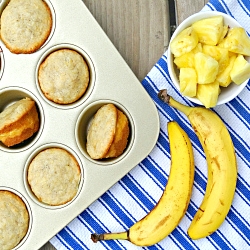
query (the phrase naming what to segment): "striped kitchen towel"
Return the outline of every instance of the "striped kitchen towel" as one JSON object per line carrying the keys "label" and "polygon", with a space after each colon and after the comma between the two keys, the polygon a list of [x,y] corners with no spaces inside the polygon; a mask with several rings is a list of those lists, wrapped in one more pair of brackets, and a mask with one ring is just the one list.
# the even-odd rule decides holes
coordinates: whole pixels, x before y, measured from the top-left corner
{"label": "striped kitchen towel", "polygon": [[[87,249],[96,250],[109,249],[113,250],[118,249],[172,249],[200,249],[204,250],[215,249],[230,249],[245,250],[250,249],[250,132],[250,82],[238,97],[226,104],[217,107],[213,109],[222,119],[230,132],[235,147],[238,166],[238,175],[236,191],[232,206],[224,222],[218,230],[209,237],[194,241],[187,236],[187,229],[204,196],[207,179],[207,170],[205,157],[199,142],[186,118],[179,112],[164,104],[158,99],[157,94],[160,89],[166,88],[175,99],[189,106],[195,105],[181,96],[173,85],[169,76],[167,64],[167,52],[160,59],[142,82],[148,93],[154,101],[159,113],[161,127],[158,141],[150,154],[139,164],[88,208],[49,241],[58,249]],[[167,181],[170,167],[170,157],[166,125],[170,120],[175,120],[185,129],[192,141],[196,163],[194,187],[190,204],[184,217],[177,228],[166,238],[154,246],[141,248],[133,245],[127,241],[105,241],[94,244],[90,239],[91,232],[117,232],[126,230],[150,211],[155,206],[161,195]],[[217,10],[232,15],[250,34],[250,0],[212,0],[204,7],[203,11],[210,10]]]}

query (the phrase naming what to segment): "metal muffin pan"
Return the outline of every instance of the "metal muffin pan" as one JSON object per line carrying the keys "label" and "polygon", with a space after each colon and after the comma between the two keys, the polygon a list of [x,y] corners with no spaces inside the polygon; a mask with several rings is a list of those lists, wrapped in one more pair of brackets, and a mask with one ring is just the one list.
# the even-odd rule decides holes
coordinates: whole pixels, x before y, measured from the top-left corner
{"label": "metal muffin pan", "polygon": [[[65,0],[45,0],[52,11],[53,22],[52,33],[42,48],[32,54],[12,54],[0,40],[0,55],[1,62],[0,83],[0,113],[13,102],[25,97],[31,97],[36,103],[40,121],[40,129],[36,134],[26,141],[13,147],[9,148],[0,143],[0,190],[10,190],[17,194],[24,200],[30,215],[30,226],[27,234],[16,248],[21,249],[38,249],[126,174],[150,153],[156,143],[159,132],[159,119],[157,110],[152,100],[115,48],[81,0],[71,0],[70,4]],[[81,179],[78,192],[74,199],[62,206],[49,206],[38,201],[31,191],[27,182],[27,171],[28,165],[32,158],[42,150],[51,147],[60,147],[69,151],[77,160],[81,169]],[[40,90],[37,78],[37,72],[40,64],[48,54],[60,48],[69,48],[77,51],[83,56],[89,67],[90,73],[90,83],[86,92],[77,102],[67,105],[58,105],[48,100]],[[112,103],[126,114],[129,120],[130,132],[128,144],[122,155],[114,159],[98,160],[91,159],[86,150],[86,139],[88,127],[94,114],[105,103]],[[0,12],[4,9],[8,1],[1,1],[0,6]]]}

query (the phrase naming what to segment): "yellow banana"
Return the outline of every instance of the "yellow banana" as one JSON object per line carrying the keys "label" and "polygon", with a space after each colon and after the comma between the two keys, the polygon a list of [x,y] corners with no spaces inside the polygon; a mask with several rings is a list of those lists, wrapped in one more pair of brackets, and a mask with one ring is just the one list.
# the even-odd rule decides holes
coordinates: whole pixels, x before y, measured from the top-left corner
{"label": "yellow banana", "polygon": [[167,184],[163,193],[156,206],[143,218],[132,226],[128,231],[120,233],[91,234],[91,239],[95,242],[102,240],[120,239],[127,240],[138,246],[150,246],[156,244],[172,232],[177,226],[184,215],[188,206],[190,200],[194,176],[194,161],[192,148],[190,140],[187,135],[177,122],[173,121],[167,124],[169,137],[171,160],[171,168]]}
{"label": "yellow banana", "polygon": [[235,192],[237,176],[237,166],[234,146],[229,133],[225,125],[219,117],[211,110],[201,107],[188,107],[179,103],[167,94],[166,90],[161,90],[158,95],[160,99],[184,113],[188,118],[203,147],[207,162],[208,168],[208,178],[206,190],[202,203],[194,217],[192,222],[188,230],[188,235],[193,239],[199,239],[208,236],[218,229],[225,219],[231,206]]}

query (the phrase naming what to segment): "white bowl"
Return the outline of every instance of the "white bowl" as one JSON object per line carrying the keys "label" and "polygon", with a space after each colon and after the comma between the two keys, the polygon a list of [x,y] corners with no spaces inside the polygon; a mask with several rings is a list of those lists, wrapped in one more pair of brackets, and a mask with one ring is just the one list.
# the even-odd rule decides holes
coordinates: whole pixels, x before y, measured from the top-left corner
{"label": "white bowl", "polygon": [[[192,15],[185,20],[179,25],[175,31],[172,36],[169,45],[171,42],[181,31],[190,26],[196,21],[214,16],[221,15],[223,16],[225,24],[229,25],[230,28],[237,27],[242,27],[235,19],[228,15],[224,13],[216,11],[203,11]],[[232,83],[227,87],[225,88],[221,88],[221,92],[218,98],[217,105],[220,105],[228,102],[235,98],[243,89],[246,85],[247,85],[248,81],[247,79],[246,81],[239,85]],[[179,81],[178,76],[178,71],[179,71],[173,61],[174,57],[169,48],[167,52],[168,69],[169,71],[170,76],[176,88],[180,91]],[[193,98],[185,96],[188,99],[197,104],[203,105],[197,98],[193,97]],[[250,61],[250,57],[245,57],[245,58],[249,63]]]}

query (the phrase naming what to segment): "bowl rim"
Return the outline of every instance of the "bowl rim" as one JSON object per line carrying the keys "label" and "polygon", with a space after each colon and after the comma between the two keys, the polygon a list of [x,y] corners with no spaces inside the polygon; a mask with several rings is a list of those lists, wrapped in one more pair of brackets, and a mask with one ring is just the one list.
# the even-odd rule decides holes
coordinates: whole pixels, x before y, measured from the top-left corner
{"label": "bowl rim", "polygon": [[[189,97],[184,95],[180,92],[179,81],[179,80],[175,72],[176,68],[176,67],[173,62],[173,55],[171,52],[170,48],[170,44],[175,37],[184,29],[188,27],[193,23],[196,21],[214,16],[218,16],[219,15],[223,16],[225,24],[229,24],[230,28],[237,27],[241,27],[243,26],[239,24],[237,20],[236,20],[231,16],[219,11],[205,10],[194,14],[190,16],[180,23],[172,35],[170,40],[169,42],[169,46],[167,50],[167,61],[169,74],[172,81],[174,85],[182,96],[186,98],[196,104],[198,104],[204,106],[198,98],[194,97]],[[225,89],[222,89],[221,93],[218,98],[218,100],[216,106],[227,103],[228,102],[232,100],[239,95],[242,90],[244,89],[247,84],[249,80],[248,78],[246,81],[239,85],[235,84],[230,84],[227,88],[227,92],[231,90],[232,88],[232,94],[227,96],[223,95],[224,91],[223,90]],[[249,63],[250,61],[250,57],[246,56],[244,56]]]}

